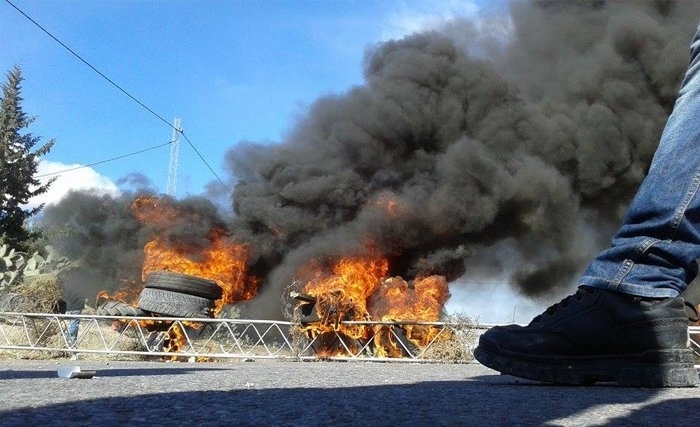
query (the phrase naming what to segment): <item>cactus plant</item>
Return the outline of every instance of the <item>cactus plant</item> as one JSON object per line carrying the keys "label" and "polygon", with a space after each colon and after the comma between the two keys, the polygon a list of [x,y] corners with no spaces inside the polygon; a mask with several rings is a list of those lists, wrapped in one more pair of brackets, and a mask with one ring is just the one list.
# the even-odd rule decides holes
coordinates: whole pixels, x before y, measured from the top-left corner
{"label": "cactus plant", "polygon": [[19,310],[30,312],[65,312],[65,302],[63,298],[63,288],[60,276],[61,271],[74,267],[69,259],[60,256],[48,245],[44,250],[44,255],[37,252],[30,255],[10,248],[3,244],[0,248],[0,311],[10,310],[15,311]]}
{"label": "cactus plant", "polygon": [[0,292],[8,290],[9,287],[17,283],[21,277],[22,270],[26,262],[25,259],[26,253],[16,251],[8,247],[9,246],[5,244],[0,247],[0,268]]}
{"label": "cactus plant", "polygon": [[0,275],[0,293],[9,291],[10,288],[19,285],[25,277],[35,277],[39,275],[48,273],[55,274],[72,267],[71,261],[64,257],[58,256],[51,246],[46,246],[45,251],[47,256],[43,256],[37,252],[31,255],[10,248],[5,244],[0,247]]}

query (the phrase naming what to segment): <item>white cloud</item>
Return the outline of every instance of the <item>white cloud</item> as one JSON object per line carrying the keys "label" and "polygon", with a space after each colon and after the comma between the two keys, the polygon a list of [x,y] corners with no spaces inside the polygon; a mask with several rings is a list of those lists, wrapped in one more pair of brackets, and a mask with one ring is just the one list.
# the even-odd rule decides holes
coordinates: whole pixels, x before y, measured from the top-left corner
{"label": "white cloud", "polygon": [[388,24],[382,33],[382,40],[397,39],[413,33],[426,31],[441,28],[445,23],[458,18],[466,18],[477,19],[481,8],[472,0],[451,0],[438,2],[434,1],[418,0],[420,1],[407,1],[399,3],[396,11],[388,17]]}
{"label": "white cloud", "polygon": [[108,178],[98,173],[90,167],[85,167],[79,164],[66,164],[45,160],[41,160],[38,165],[37,172],[37,176],[40,176],[39,181],[43,184],[49,181],[52,177],[57,177],[51,185],[49,190],[45,193],[29,200],[28,207],[35,207],[43,203],[47,205],[55,204],[59,201],[71,190],[77,190],[90,191],[101,195],[105,194],[114,196],[118,196],[120,192],[117,186]]}
{"label": "white cloud", "polygon": [[435,31],[453,40],[457,46],[474,57],[489,58],[509,44],[513,36],[514,29],[511,17],[505,1],[480,0],[448,0],[440,2],[432,0],[405,0],[396,6],[395,11],[386,16],[381,36],[383,41],[391,39],[400,39],[411,34],[429,31]]}

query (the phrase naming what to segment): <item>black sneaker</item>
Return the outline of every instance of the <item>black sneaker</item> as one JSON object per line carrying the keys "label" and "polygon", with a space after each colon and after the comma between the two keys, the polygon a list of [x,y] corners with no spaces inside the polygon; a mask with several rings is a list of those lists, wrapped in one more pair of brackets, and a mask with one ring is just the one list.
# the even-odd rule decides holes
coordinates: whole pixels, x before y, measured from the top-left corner
{"label": "black sneaker", "polygon": [[484,365],[505,374],[548,383],[571,385],[588,385],[598,382],[612,382],[624,386],[647,387],[692,387],[699,382],[692,351],[688,347],[688,321],[683,298],[647,299],[596,288],[581,287],[575,294],[550,307],[526,326],[512,325],[494,327],[483,334],[474,353],[475,358]]}

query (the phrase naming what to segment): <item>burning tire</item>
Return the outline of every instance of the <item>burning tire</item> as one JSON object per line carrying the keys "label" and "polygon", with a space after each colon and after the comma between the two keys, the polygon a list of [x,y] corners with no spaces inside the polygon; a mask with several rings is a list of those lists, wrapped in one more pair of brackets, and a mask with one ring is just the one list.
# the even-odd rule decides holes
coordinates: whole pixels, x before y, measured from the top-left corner
{"label": "burning tire", "polygon": [[110,300],[97,307],[96,312],[97,315],[112,316],[145,316],[148,314],[141,309],[130,305],[123,302],[119,301]]}
{"label": "burning tire", "polygon": [[165,316],[191,318],[199,318],[212,317],[212,310],[214,306],[214,300],[193,295],[150,287],[145,287],[141,293],[137,307],[148,312]]}
{"label": "burning tire", "polygon": [[159,271],[157,272],[152,272],[148,275],[145,288],[150,288],[164,290],[185,294],[213,300],[221,299],[223,291],[214,281],[184,274],[166,271]]}

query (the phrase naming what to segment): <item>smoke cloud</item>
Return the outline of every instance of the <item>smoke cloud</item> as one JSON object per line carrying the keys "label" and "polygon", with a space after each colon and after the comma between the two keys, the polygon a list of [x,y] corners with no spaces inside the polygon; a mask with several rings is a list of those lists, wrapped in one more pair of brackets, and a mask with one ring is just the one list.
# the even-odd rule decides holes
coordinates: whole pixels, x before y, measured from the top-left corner
{"label": "smoke cloud", "polygon": [[[250,271],[263,279],[259,295],[250,303],[251,315],[272,318],[281,317],[280,298],[301,267],[313,259],[327,262],[352,254],[377,253],[390,258],[391,274],[409,278],[426,274],[443,274],[458,287],[468,287],[468,280],[455,280],[487,271],[508,278],[522,295],[538,297],[571,285],[592,255],[607,244],[648,166],[673,103],[688,60],[688,46],[700,16],[700,3],[661,1],[512,2],[509,21],[495,20],[478,28],[470,21],[452,21],[440,29],[378,44],[366,50],[363,84],[315,101],[280,144],[245,141],[232,146],[225,159],[230,177],[237,183],[233,195],[233,217],[222,214],[203,198],[171,202],[197,212],[198,224],[180,224],[171,231],[173,238],[196,240],[200,228],[225,225],[234,237],[251,244]],[[44,212],[46,224],[70,224],[73,234],[62,241],[66,256],[85,260],[90,281],[107,281],[139,275],[143,245],[153,231],[138,223],[129,212],[129,195],[117,199],[76,194]]]}

